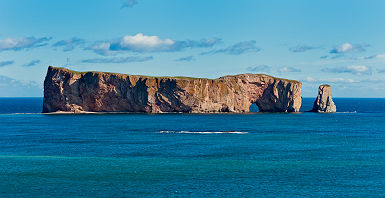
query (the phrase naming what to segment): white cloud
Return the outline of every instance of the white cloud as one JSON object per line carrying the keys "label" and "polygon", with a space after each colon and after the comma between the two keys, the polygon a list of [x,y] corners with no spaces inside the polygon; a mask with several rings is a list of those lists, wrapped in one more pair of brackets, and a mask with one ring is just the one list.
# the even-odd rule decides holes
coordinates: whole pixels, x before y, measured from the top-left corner
{"label": "white cloud", "polygon": [[256,46],[256,42],[255,40],[251,40],[249,41],[243,41],[235,44],[226,48],[214,50],[208,52],[204,52],[200,54],[202,55],[215,54],[221,53],[233,55],[240,55],[245,53],[254,52],[258,52],[262,49]]}
{"label": "white cloud", "polygon": [[245,68],[249,71],[256,73],[288,73],[297,72],[301,72],[301,69],[293,67],[286,67],[274,68],[270,66],[266,65],[258,65],[256,66]]}
{"label": "white cloud", "polygon": [[135,0],[125,0],[122,5],[121,8],[126,8],[126,7],[130,8],[136,5],[137,4],[139,3]]}
{"label": "white cloud", "polygon": [[186,57],[182,57],[178,59],[174,60],[176,61],[183,62],[181,61],[189,62],[197,60],[192,56],[188,56]]}
{"label": "white cloud", "polygon": [[39,38],[31,37],[25,37],[21,38],[8,38],[1,40],[0,41],[0,51],[11,50],[19,50],[29,48],[34,48],[47,45],[46,41],[48,41],[52,38],[44,37]]}
{"label": "white cloud", "polygon": [[115,54],[118,52],[128,51],[137,52],[164,52],[179,51],[188,48],[209,48],[215,45],[221,41],[217,38],[203,39],[199,41],[192,40],[176,41],[169,38],[163,39],[157,36],[150,36],[139,33],[135,35],[126,35],[114,41],[105,41],[96,43],[86,49],[91,50],[98,54],[103,55],[108,55]]}
{"label": "white cloud", "polygon": [[347,66],[348,71],[359,74],[370,72],[371,69],[367,66],[363,65],[350,65],[352,66]]}
{"label": "white cloud", "polygon": [[316,49],[320,49],[320,47],[319,46],[303,45],[296,45],[298,46],[291,47],[290,46],[289,51],[297,53],[299,52],[303,52]]}
{"label": "white cloud", "polygon": [[377,69],[377,72],[380,73],[385,73],[385,69]]}
{"label": "white cloud", "polygon": [[324,68],[320,70],[324,72],[335,73],[349,73],[357,75],[367,75],[372,73],[372,69],[370,67],[363,65],[353,65],[349,66],[343,67],[327,68]]}
{"label": "white cloud", "polygon": [[370,79],[366,79],[361,82],[379,83],[384,83],[385,81],[384,79],[374,78],[368,78]]}
{"label": "white cloud", "polygon": [[168,38],[163,40],[161,39],[157,36],[148,36],[141,34],[143,33],[139,33],[133,36],[124,36],[120,41],[120,48],[125,49],[129,49],[135,51],[150,51],[169,50],[175,43],[176,42]]}
{"label": "white cloud", "polygon": [[111,44],[108,42],[100,42],[98,43],[97,43],[88,48],[89,49],[93,51],[98,54],[103,55],[110,55],[116,53],[110,50],[110,48]]}
{"label": "white cloud", "polygon": [[341,54],[353,52],[362,52],[366,50],[365,48],[369,46],[370,45],[362,44],[358,44],[344,43],[336,47],[331,50],[330,49],[330,53],[335,54]]}
{"label": "white cloud", "polygon": [[344,43],[342,44],[336,48],[336,51],[341,53],[346,52],[353,50],[353,45],[349,43]]}
{"label": "white cloud", "polygon": [[154,58],[151,56],[144,57],[138,56],[130,56],[128,57],[118,57],[106,58],[102,58],[86,59],[81,61],[84,63],[123,63],[138,62],[142,62],[151,60]]}
{"label": "white cloud", "polygon": [[311,77],[307,77],[303,80],[302,81],[310,83],[356,83],[360,82],[360,81],[352,79],[340,78],[336,78],[320,79],[316,79]]}
{"label": "white cloud", "polygon": [[30,62],[23,65],[23,66],[30,67],[34,66],[42,61],[39,60],[34,60],[30,61]]}
{"label": "white cloud", "polygon": [[296,68],[292,67],[282,67],[278,69],[278,72],[281,73],[286,73],[297,72],[301,72],[301,69]]}
{"label": "white cloud", "polygon": [[27,96],[29,97],[33,97],[37,96],[40,97],[43,95],[43,91],[42,87],[37,84],[36,82],[32,81],[21,81],[7,77],[7,76],[0,75],[0,97],[23,97]]}
{"label": "white cloud", "polygon": [[379,58],[377,59],[385,58],[385,54],[378,54],[376,55],[363,57],[363,59],[376,59]]}
{"label": "white cloud", "polygon": [[376,78],[368,78],[359,80],[348,78],[334,78],[316,79],[311,77],[307,77],[301,81],[304,81],[302,82],[311,83],[322,84],[327,83],[344,84],[349,83],[347,84],[352,84],[352,83],[361,85],[364,83],[377,83],[375,84],[381,83],[385,83],[385,81],[384,79]]}
{"label": "white cloud", "polygon": [[85,40],[80,38],[74,37],[71,38],[66,40],[62,40],[57,42],[54,44],[53,43],[53,47],[63,47],[63,51],[65,52],[73,50],[76,46],[83,45],[85,42]]}
{"label": "white cloud", "polygon": [[271,72],[272,68],[270,66],[266,65],[256,65],[258,66],[248,67],[247,70],[249,71],[257,73],[267,73]]}
{"label": "white cloud", "polygon": [[0,67],[2,67],[13,64],[15,62],[13,61],[0,61]]}

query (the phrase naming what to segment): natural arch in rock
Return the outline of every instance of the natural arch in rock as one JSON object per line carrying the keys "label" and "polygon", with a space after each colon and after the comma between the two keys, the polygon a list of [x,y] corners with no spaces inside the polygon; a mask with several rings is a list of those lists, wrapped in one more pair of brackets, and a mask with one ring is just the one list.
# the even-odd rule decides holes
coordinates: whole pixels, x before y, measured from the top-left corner
{"label": "natural arch in rock", "polygon": [[302,100],[301,89],[302,83],[298,81],[283,79],[261,74],[244,74],[224,76],[217,79],[182,77],[156,77],[98,72],[77,72],[62,68],[57,68],[49,66],[44,85],[44,93],[43,112],[55,112],[59,111],[72,112],[148,112],[152,113],[171,112],[189,112],[193,113],[208,112],[249,112],[250,105],[254,103],[258,106],[260,112],[298,112],[301,106]]}

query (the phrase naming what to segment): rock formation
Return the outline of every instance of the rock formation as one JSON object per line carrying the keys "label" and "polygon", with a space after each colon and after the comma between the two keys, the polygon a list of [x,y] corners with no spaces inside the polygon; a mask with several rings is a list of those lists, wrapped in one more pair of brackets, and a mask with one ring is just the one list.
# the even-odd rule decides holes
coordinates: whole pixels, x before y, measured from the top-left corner
{"label": "rock formation", "polygon": [[311,111],[314,112],[324,112],[331,113],[336,112],[336,106],[333,101],[332,98],[332,87],[329,85],[320,85],[318,91],[318,95],[314,103],[313,108]]}
{"label": "rock formation", "polygon": [[205,112],[248,112],[251,104],[256,103],[261,112],[298,112],[302,103],[301,87],[302,83],[297,81],[277,78],[262,74],[244,74],[224,76],[217,79],[213,79],[182,77],[156,77],[100,72],[77,72],[62,68],[57,68],[50,66],[44,82],[44,93],[43,112],[72,112],[76,113],[89,112],[147,112],[151,113],[172,112],[190,112],[194,113]]}

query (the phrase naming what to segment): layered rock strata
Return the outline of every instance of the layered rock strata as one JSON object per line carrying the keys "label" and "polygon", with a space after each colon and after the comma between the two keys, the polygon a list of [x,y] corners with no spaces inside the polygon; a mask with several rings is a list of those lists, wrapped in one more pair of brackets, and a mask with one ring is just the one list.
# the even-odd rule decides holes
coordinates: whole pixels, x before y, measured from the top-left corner
{"label": "layered rock strata", "polygon": [[333,101],[332,98],[332,87],[329,85],[320,85],[318,91],[318,95],[314,103],[313,108],[311,111],[314,112],[322,112],[331,113],[336,112],[336,106]]}
{"label": "layered rock strata", "polygon": [[44,93],[43,112],[72,112],[76,113],[89,112],[146,112],[150,113],[175,112],[203,113],[210,112],[248,112],[251,104],[256,103],[260,112],[299,112],[302,101],[301,89],[302,83],[298,81],[277,78],[262,74],[244,74],[224,76],[217,79],[213,79],[182,77],[156,77],[100,72],[78,72],[69,70],[65,68],[57,68],[50,66],[44,82]]}

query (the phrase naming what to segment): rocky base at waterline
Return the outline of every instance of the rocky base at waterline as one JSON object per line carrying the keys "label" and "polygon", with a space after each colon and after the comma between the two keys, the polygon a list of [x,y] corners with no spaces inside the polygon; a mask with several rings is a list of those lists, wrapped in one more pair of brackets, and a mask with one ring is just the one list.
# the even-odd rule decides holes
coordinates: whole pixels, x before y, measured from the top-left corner
{"label": "rocky base at waterline", "polygon": [[333,101],[332,98],[332,87],[329,85],[320,85],[318,91],[318,95],[314,103],[313,108],[311,111],[312,112],[319,112],[332,113],[336,112],[336,106]]}
{"label": "rocky base at waterline", "polygon": [[256,103],[260,112],[299,112],[302,102],[302,96],[301,91],[302,83],[298,81],[278,78],[262,74],[244,74],[224,76],[217,79],[213,79],[182,77],[157,77],[99,72],[78,72],[69,70],[65,68],[58,68],[50,66],[44,82],[44,93],[43,112],[72,112],[76,113],[89,112],[147,112],[151,113],[172,112],[189,112],[194,113],[217,112],[248,112],[251,104]]}

